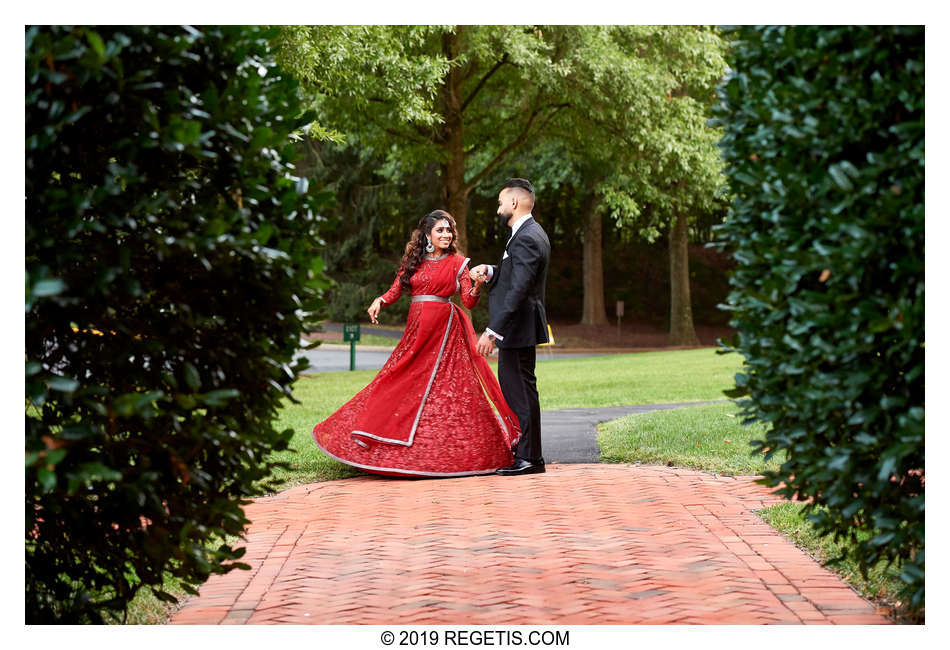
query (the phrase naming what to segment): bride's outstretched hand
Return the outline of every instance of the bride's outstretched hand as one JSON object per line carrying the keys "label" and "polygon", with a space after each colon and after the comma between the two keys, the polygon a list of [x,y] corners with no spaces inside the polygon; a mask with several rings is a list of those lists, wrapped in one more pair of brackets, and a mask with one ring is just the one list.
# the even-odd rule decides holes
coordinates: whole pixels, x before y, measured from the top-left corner
{"label": "bride's outstretched hand", "polygon": [[371,322],[374,324],[378,324],[378,317],[382,302],[380,298],[376,298],[366,312],[369,314]]}

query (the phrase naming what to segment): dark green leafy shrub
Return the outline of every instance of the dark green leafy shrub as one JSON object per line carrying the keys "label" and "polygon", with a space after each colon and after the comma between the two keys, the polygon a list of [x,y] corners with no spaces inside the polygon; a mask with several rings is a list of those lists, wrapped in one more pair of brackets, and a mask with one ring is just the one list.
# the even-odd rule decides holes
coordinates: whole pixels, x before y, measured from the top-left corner
{"label": "dark green leafy shrub", "polygon": [[[368,322],[367,309],[375,299],[389,289],[399,266],[399,259],[393,260],[392,252],[386,257],[375,252],[373,246],[373,236],[378,230],[378,219],[371,217],[361,221],[359,229],[353,235],[338,240],[325,250],[327,273],[334,281],[326,293],[326,303],[324,311],[329,320],[339,322]],[[404,324],[408,314],[408,300],[400,300],[380,311],[379,320],[381,324]]]}
{"label": "dark green leafy shrub", "polygon": [[161,589],[164,571],[176,577],[190,592],[210,575],[237,568],[243,551],[220,541],[242,533],[247,521],[240,506],[267,482],[271,451],[285,449],[292,432],[274,430],[272,420],[301,368],[291,362],[308,314],[318,307],[324,279],[315,234],[317,210],[326,200],[294,175],[289,133],[313,117],[303,114],[295,83],[269,61],[269,33],[258,28],[106,27],[30,27],[26,32],[26,617],[30,623],[102,621],[104,612],[120,615],[137,590],[148,585],[160,599],[175,600]]}
{"label": "dark green leafy shrub", "polygon": [[[736,376],[747,418],[771,424],[771,432],[756,446],[772,455],[784,450],[789,456],[779,471],[766,473],[766,480],[788,498],[812,499],[811,518],[819,532],[849,539],[864,570],[882,559],[899,563],[914,606],[924,606],[924,37],[922,27],[747,27],[736,32],[730,74],[721,88],[717,119],[727,132],[721,144],[735,201],[727,222],[715,230],[737,263],[728,304],[738,335],[731,345],[745,356],[744,372]],[[858,541],[858,530],[872,534]]]}

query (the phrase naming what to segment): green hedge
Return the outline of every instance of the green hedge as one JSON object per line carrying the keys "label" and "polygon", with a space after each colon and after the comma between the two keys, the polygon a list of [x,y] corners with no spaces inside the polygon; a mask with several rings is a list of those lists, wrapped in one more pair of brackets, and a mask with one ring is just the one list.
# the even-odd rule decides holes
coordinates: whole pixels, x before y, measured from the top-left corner
{"label": "green hedge", "polygon": [[[733,30],[731,72],[721,87],[716,119],[727,131],[721,144],[735,201],[727,222],[715,230],[737,263],[728,304],[738,335],[729,345],[745,356],[744,372],[735,377],[748,418],[768,423],[772,429],[756,448],[789,453],[780,471],[765,474],[788,498],[813,499],[811,518],[820,533],[847,537],[854,545],[856,558],[865,569],[881,559],[900,563],[915,606],[924,605],[924,35],[921,27],[770,27]],[[858,531],[872,534],[859,542]]]}
{"label": "green hedge", "polygon": [[165,571],[192,590],[210,575],[237,568],[243,551],[221,541],[242,532],[247,522],[241,507],[274,466],[268,454],[286,447],[292,432],[275,430],[272,422],[300,368],[291,364],[307,314],[318,307],[324,279],[317,251],[316,210],[328,199],[294,175],[289,133],[308,120],[298,99],[296,83],[269,62],[269,33],[253,27],[164,27],[28,27],[26,31],[26,617],[30,623],[100,621],[122,613],[136,591],[147,585],[162,599],[172,599],[161,587]]}

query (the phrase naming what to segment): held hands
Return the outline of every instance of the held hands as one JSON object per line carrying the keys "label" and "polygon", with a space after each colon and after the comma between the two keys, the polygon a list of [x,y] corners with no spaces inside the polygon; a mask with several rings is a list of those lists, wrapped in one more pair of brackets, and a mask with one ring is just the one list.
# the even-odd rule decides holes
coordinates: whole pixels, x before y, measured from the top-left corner
{"label": "held hands", "polygon": [[494,343],[487,333],[483,332],[476,344],[476,351],[483,356],[487,357],[492,354],[494,347]]}
{"label": "held hands", "polygon": [[473,288],[477,293],[481,288],[487,280],[487,275],[478,275],[473,281]]}
{"label": "held hands", "polygon": [[[477,293],[488,279],[488,265],[483,264],[473,267],[470,271],[470,279],[474,282],[473,292]],[[494,350],[494,339],[484,332],[477,341],[476,346],[476,351],[481,355],[486,357],[492,354]]]}
{"label": "held hands", "polygon": [[470,270],[470,279],[479,287],[488,280],[488,266],[484,264],[476,266]]}
{"label": "held hands", "polygon": [[380,298],[376,298],[366,312],[369,314],[371,322],[374,324],[378,324],[378,314],[379,314],[382,302]]}

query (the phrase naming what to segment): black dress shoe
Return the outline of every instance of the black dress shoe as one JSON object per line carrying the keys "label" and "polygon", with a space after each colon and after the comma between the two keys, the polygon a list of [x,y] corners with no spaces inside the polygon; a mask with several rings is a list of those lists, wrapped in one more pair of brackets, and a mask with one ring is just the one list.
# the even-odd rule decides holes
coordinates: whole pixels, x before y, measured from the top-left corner
{"label": "black dress shoe", "polygon": [[545,473],[545,466],[543,460],[534,463],[523,459],[516,459],[514,463],[509,467],[497,469],[496,474],[507,476],[522,475],[541,473]]}

